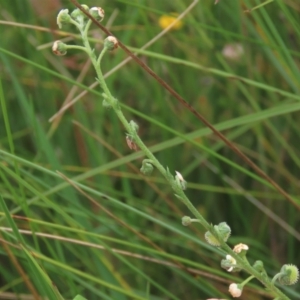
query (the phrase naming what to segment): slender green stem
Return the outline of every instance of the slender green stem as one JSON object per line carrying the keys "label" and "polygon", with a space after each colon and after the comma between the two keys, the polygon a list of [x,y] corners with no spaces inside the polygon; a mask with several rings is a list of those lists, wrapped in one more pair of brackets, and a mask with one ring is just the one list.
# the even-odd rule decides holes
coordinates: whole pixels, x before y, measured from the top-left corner
{"label": "slender green stem", "polygon": [[66,45],[66,48],[67,50],[74,49],[80,50],[86,52],[89,56],[89,53],[85,47],[74,45]]}
{"label": "slender green stem", "polygon": [[243,281],[242,285],[244,286],[245,285],[254,278],[256,277],[252,275],[253,276],[251,276],[244,281]]}
{"label": "slender green stem", "polygon": [[92,23],[92,20],[89,19],[87,22],[87,23],[84,29],[83,34],[84,39],[88,39],[87,38],[88,31]]}
{"label": "slender green stem", "polygon": [[77,27],[77,28],[80,32],[80,24],[71,18],[70,21],[70,23]]}
{"label": "slender green stem", "polygon": [[87,31],[90,25],[89,20],[85,28],[81,28],[81,26],[77,26],[80,30],[83,39],[83,43],[95,69],[99,83],[104,92],[105,98],[112,107],[117,115],[120,121],[133,139],[134,143],[140,148],[150,161],[150,163],[154,165],[170,184],[177,197],[184,203],[205,229],[209,231],[220,243],[220,248],[226,253],[231,255],[236,261],[238,266],[253,276],[247,279],[246,283],[255,277],[264,285],[265,285],[272,294],[283,300],[289,300],[289,298],[273,285],[270,279],[265,276],[249,264],[247,260],[235,253],[220,237],[218,233],[213,226],[208,223],[199,212],[185,194],[181,185],[179,185],[177,180],[169,172],[159,161],[148,148],[137,134],[136,130],[125,117],[116,99],[112,95],[105,82],[103,74],[100,67],[100,63],[108,49],[104,47],[98,58],[96,56],[89,43],[87,36]]}

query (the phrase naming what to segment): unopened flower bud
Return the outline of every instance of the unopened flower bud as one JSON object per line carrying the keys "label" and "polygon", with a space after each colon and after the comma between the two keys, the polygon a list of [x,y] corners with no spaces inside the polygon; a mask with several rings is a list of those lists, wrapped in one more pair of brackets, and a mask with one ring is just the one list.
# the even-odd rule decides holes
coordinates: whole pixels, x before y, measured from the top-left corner
{"label": "unopened flower bud", "polygon": [[242,292],[242,290],[243,288],[239,285],[235,283],[231,283],[233,284],[230,284],[229,289],[229,291],[233,298],[237,298],[241,296]]}
{"label": "unopened flower bud", "polygon": [[60,56],[64,56],[67,52],[67,45],[64,43],[58,40],[56,41],[55,41],[52,47],[52,50],[54,54]]}
{"label": "unopened flower bud", "polygon": [[[230,228],[227,224],[226,222],[222,222],[219,224],[214,226],[215,231],[218,233],[220,238],[225,242],[227,241],[231,233],[231,229]],[[213,246],[220,246],[220,243],[217,237],[216,237],[209,231],[205,233],[205,238],[208,243]]]}
{"label": "unopened flower bud", "polygon": [[255,261],[254,265],[253,263],[253,268],[255,268],[259,273],[260,271],[260,273],[264,271],[264,265],[262,261],[258,260],[259,261]]}
{"label": "unopened flower bud", "polygon": [[217,232],[218,230],[219,235],[225,243],[227,241],[231,233],[231,229],[227,223],[226,222],[222,222],[220,223],[219,224],[214,226],[216,230]]}
{"label": "unopened flower bud", "polygon": [[100,7],[92,7],[89,11],[89,12],[97,21],[101,22],[104,18],[105,14],[104,10]]}
{"label": "unopened flower bud", "polygon": [[70,15],[69,14],[69,10],[67,9],[63,9],[58,13],[57,18],[57,24],[60,29],[61,29],[63,24],[65,23],[69,23],[71,19]]}
{"label": "unopened flower bud", "polygon": [[145,164],[144,162],[140,170],[142,174],[143,173],[145,175],[151,175],[153,171],[153,169],[154,169],[152,164],[147,162]]}
{"label": "unopened flower bud", "polygon": [[[77,20],[82,19],[80,20],[84,19],[82,18],[87,19],[87,17],[80,9],[76,8],[71,14],[71,17],[75,20]],[[89,7],[86,5],[84,4],[80,6],[84,9],[84,10],[89,11]]]}
{"label": "unopened flower bud", "polygon": [[[201,222],[197,219],[193,219],[188,216],[184,216],[183,218],[182,216],[182,225],[187,226],[189,226],[192,222],[196,222],[200,223]],[[175,196],[177,196],[176,193]]]}
{"label": "unopened flower bud", "polygon": [[285,285],[292,285],[296,283],[298,281],[299,277],[299,271],[297,267],[293,265],[289,264],[284,264],[286,265],[283,265],[280,271],[280,273],[276,274],[272,280],[273,283],[277,280],[280,284]]}
{"label": "unopened flower bud", "polygon": [[182,218],[182,225],[184,226],[188,226],[192,223],[191,219],[192,220],[189,216],[185,216],[183,217]]}
{"label": "unopened flower bud", "polygon": [[117,39],[113,36],[108,36],[104,41],[104,47],[108,49],[109,50],[113,50],[117,48],[118,48],[118,43]]}
{"label": "unopened flower bud", "polygon": [[233,249],[234,252],[237,253],[241,253],[242,251],[246,251],[250,248],[246,245],[241,243],[239,244],[237,244]]}
{"label": "unopened flower bud", "polygon": [[231,256],[230,255],[226,255],[226,259],[221,260],[221,267],[227,271],[230,272],[237,272],[241,271],[241,268],[237,266],[236,260]]}
{"label": "unopened flower bud", "polygon": [[131,150],[133,150],[137,151],[138,149],[138,147],[134,141],[132,136],[128,135],[126,137],[126,142],[128,146]]}
{"label": "unopened flower bud", "polygon": [[89,9],[89,7],[87,5],[83,4],[81,6],[84,10],[88,11]]}
{"label": "unopened flower bud", "polygon": [[181,189],[184,190],[186,189],[186,186],[187,184],[182,175],[182,174],[177,171],[175,171],[176,174],[175,179],[178,186],[180,186]]}

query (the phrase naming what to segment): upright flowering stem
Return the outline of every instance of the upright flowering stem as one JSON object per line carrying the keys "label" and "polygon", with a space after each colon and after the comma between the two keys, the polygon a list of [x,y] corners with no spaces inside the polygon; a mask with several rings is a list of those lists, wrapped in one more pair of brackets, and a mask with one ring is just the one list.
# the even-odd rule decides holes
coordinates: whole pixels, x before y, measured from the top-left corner
{"label": "upright flowering stem", "polygon": [[181,188],[174,184],[174,179],[169,176],[168,175],[167,171],[143,142],[140,138],[136,131],[133,131],[129,123],[125,117],[120,107],[115,105],[115,100],[107,86],[100,65],[101,61],[105,54],[109,50],[105,47],[103,48],[98,58],[98,60],[91,47],[87,38],[84,34],[82,34],[84,46],[86,47],[93,65],[97,74],[97,78],[102,89],[107,97],[106,101],[107,100],[111,105],[118,117],[121,122],[130,135],[133,135],[134,141],[147,157],[151,160],[153,164],[167,180],[173,188],[173,189],[176,194],[190,210],[205,228],[205,229],[211,231],[212,227],[203,217],[199,212],[193,205],[187,197]]}
{"label": "upright flowering stem", "polygon": [[91,60],[97,74],[97,78],[102,89],[107,97],[106,101],[107,100],[112,106],[119,119],[125,128],[134,138],[135,142],[138,146],[150,160],[152,160],[154,166],[161,172],[164,177],[168,179],[166,175],[166,171],[164,167],[163,167],[152,153],[146,146],[142,141],[136,132],[132,130],[132,128],[122,112],[119,107],[115,105],[115,99],[111,94],[107,86],[102,72],[100,66],[101,61],[108,49],[104,47],[100,54],[97,60],[96,57],[91,48],[87,38],[84,42],[85,47],[87,47],[89,51]]}
{"label": "upright flowering stem", "polygon": [[[100,65],[103,58],[107,51],[113,49],[117,44],[117,40],[113,37],[109,37],[105,40],[103,49],[97,58],[94,51],[91,47],[88,38],[88,31],[92,23],[91,20],[87,20],[85,15],[80,11],[74,11],[69,17],[68,10],[63,10],[58,14],[57,22],[60,27],[64,23],[72,23],[77,27],[81,34],[84,47],[64,45],[57,41],[53,49],[54,53],[61,55],[65,54],[67,50],[72,48],[77,49],[84,50],[90,58],[96,72],[99,83],[104,92],[105,106],[111,106],[128,133],[127,137],[130,142],[129,145],[131,149],[136,150],[139,148],[148,158],[144,163],[149,165],[144,167],[143,171],[146,173],[151,173],[152,165],[158,169],[168,182],[175,193],[175,196],[183,202],[197,219],[197,221],[210,233],[205,237],[209,238],[214,237],[214,246],[221,248],[234,263],[233,266],[229,266],[228,271],[235,270],[235,263],[238,268],[243,269],[263,283],[273,295],[283,300],[288,300],[290,299],[272,284],[271,280],[264,275],[266,274],[250,265],[245,256],[239,254],[245,247],[241,245],[233,251],[226,242],[230,234],[230,227],[224,222],[214,226],[210,225],[193,205],[184,192],[186,186],[186,182],[180,173],[176,171],[176,176],[171,175],[168,169],[163,167],[162,165],[143,142],[137,133],[138,127],[133,121],[128,122],[124,115],[118,102],[112,95],[106,84]],[[286,275],[282,273],[290,270],[290,265],[287,265],[282,272],[273,280],[280,278],[287,282]],[[100,8],[91,8],[92,12],[99,13],[99,19],[104,18],[104,10]],[[191,220],[186,217],[183,221],[184,225],[189,225],[190,222],[195,222],[195,220]],[[236,293],[237,284],[233,284],[231,288]],[[88,10],[88,6],[81,6],[85,9]],[[298,279],[297,273],[293,278]]]}
{"label": "upright flowering stem", "polygon": [[102,73],[100,66],[101,60],[108,49],[104,48],[103,49],[99,56],[97,61],[90,47],[89,43],[86,39],[85,46],[89,48],[89,52],[92,54],[91,57],[92,62],[96,71],[98,80],[103,90],[107,97],[108,102],[110,102],[113,108],[119,119],[123,125],[130,135],[134,137],[134,142],[137,144],[141,151],[151,160],[153,165],[155,166],[171,185],[176,195],[188,208],[199,221],[204,228],[212,233],[220,242],[220,246],[225,252],[230,254],[245,271],[257,278],[260,281],[274,293],[274,295],[280,296],[280,299],[285,300],[289,300],[289,298],[273,285],[271,283],[269,279],[267,279],[263,276],[250,265],[247,261],[243,259],[234,252],[219,236],[214,227],[209,224],[203,217],[191,202],[186,195],[181,187],[177,184],[175,179],[169,175],[168,171],[165,169],[153,154],[143,142],[138,135],[136,131],[134,131],[125,117],[119,106],[116,106],[114,97],[111,94],[107,86]]}

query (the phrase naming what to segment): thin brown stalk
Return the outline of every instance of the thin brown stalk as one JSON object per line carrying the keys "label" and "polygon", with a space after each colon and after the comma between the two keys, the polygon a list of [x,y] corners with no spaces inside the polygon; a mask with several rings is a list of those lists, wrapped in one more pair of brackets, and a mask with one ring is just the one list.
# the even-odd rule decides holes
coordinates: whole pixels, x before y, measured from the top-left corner
{"label": "thin brown stalk", "polygon": [[39,295],[39,294],[30,280],[30,279],[17,259],[13,253],[8,245],[8,242],[1,238],[1,234],[0,236],[0,241],[3,246],[3,248],[6,252],[12,263],[15,267],[18,272],[23,279],[24,283],[25,284],[35,300],[40,300],[41,298]]}
{"label": "thin brown stalk", "polygon": [[[229,140],[219,131],[207,120],[199,113],[184,99],[169,85],[132,52],[118,39],[118,45],[137,63],[150,75],[163,87],[173,96],[186,108],[192,113],[206,126],[220,139],[234,152],[254,170],[257,174],[263,178],[268,182],[281,194],[292,204],[300,211],[300,205],[283,189],[258,166],[250,159]],[[101,30],[108,35],[113,36],[115,35],[102,25],[85,10],[81,6],[76,0],[70,0],[75,6],[83,12],[86,16],[92,20],[94,24],[98,26]]]}

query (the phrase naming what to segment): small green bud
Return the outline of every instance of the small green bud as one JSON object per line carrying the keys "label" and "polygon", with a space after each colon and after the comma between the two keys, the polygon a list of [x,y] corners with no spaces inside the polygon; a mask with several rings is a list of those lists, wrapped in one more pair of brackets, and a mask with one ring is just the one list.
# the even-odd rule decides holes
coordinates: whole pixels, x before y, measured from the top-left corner
{"label": "small green bud", "polygon": [[116,38],[112,36],[108,36],[104,41],[104,48],[106,48],[111,51],[112,50],[116,49],[117,47],[118,49],[118,42]]}
{"label": "small green bud", "polygon": [[225,242],[227,241],[231,233],[231,229],[226,222],[222,222],[219,224],[214,226],[214,227],[219,234],[220,238]]}
{"label": "small green bud", "polygon": [[92,7],[89,11],[89,12],[97,21],[101,22],[104,18],[105,14],[104,10],[100,7]]}
{"label": "small green bud", "polygon": [[[219,224],[214,226],[215,231],[218,233],[220,238],[225,242],[227,241],[231,233],[231,229],[230,228],[227,224],[226,222],[222,222]],[[218,239],[209,231],[205,233],[205,238],[208,243],[213,246],[220,246],[220,243]]]}
{"label": "small green bud", "polygon": [[[183,218],[182,216],[182,225],[187,226],[189,226],[191,223],[196,222],[200,223],[201,222],[197,219],[193,219],[188,216],[184,216]],[[176,194],[175,195],[176,197]]]}
{"label": "small green bud", "polygon": [[[76,8],[71,14],[71,17],[75,20],[80,20],[78,19],[82,20],[82,18],[86,19],[88,18],[80,9]],[[89,11],[89,7],[88,6],[83,4],[83,5],[80,6],[84,9],[84,10]]]}
{"label": "small green bud", "polygon": [[112,105],[105,99],[103,99],[102,104],[103,107],[107,109],[111,109],[112,107]]}
{"label": "small green bud", "polygon": [[260,272],[264,272],[264,265],[262,261],[258,260],[259,261],[255,261],[254,265],[253,263],[253,268],[255,268],[258,272],[262,273]]}
{"label": "small green bud", "polygon": [[88,11],[89,9],[89,7],[87,5],[83,4],[81,6],[84,10]]}
{"label": "small green bud", "polygon": [[264,278],[269,280],[269,277],[265,269],[264,270],[264,265],[262,261],[258,260],[259,261],[255,261],[254,265],[253,263],[253,268],[259,272]]}
{"label": "small green bud", "polygon": [[143,173],[145,175],[150,175],[152,174],[153,170],[154,169],[152,164],[146,160],[143,160],[142,166],[140,170],[142,174]]}
{"label": "small green bud", "polygon": [[299,277],[299,271],[297,267],[293,265],[289,264],[284,264],[286,265],[283,265],[279,273],[275,275],[272,281],[273,285],[276,280],[281,284],[284,285],[292,285],[296,283],[298,281]]}
{"label": "small green bud", "polygon": [[58,13],[57,18],[57,24],[60,29],[61,29],[63,24],[66,23],[70,23],[71,18],[69,14],[69,10],[67,9],[63,9]]}
{"label": "small green bud", "polygon": [[188,216],[184,216],[183,218],[182,216],[182,225],[184,226],[188,226],[192,223],[192,219]]}
{"label": "small green bud", "polygon": [[66,55],[67,51],[67,45],[64,43],[58,40],[56,41],[55,41],[52,47],[52,50],[54,54],[58,56],[62,56]]}

